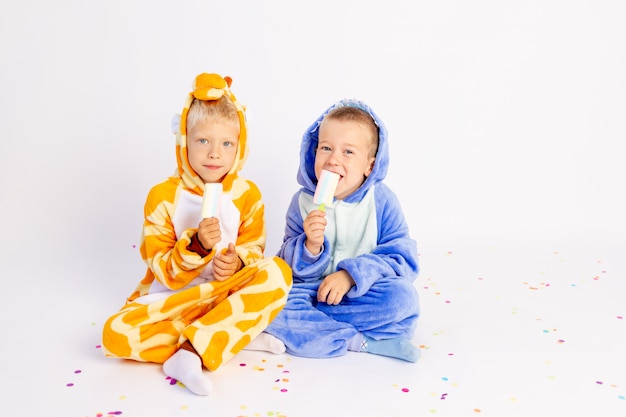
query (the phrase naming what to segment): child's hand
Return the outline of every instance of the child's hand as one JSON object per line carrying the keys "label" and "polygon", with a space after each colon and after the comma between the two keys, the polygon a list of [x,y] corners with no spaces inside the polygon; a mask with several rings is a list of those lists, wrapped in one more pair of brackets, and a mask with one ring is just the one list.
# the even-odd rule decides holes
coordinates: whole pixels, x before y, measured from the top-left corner
{"label": "child's hand", "polygon": [[321,250],[324,240],[324,232],[327,222],[325,218],[326,212],[319,210],[312,210],[303,221],[303,227],[307,238],[305,242],[305,246],[313,255],[317,255]]}
{"label": "child's hand", "polygon": [[346,293],[355,285],[355,282],[348,272],[344,270],[340,270],[325,277],[318,289],[317,298],[319,302],[325,302],[331,305],[338,305],[341,301]]}
{"label": "child's hand", "polygon": [[243,263],[235,251],[235,246],[233,243],[229,243],[228,248],[224,249],[219,253],[214,256],[213,261],[215,278],[219,281],[224,281],[238,271],[243,267]]}
{"label": "child's hand", "polygon": [[203,248],[208,251],[211,251],[216,244],[221,240],[221,231],[219,221],[217,218],[212,217],[203,219],[199,224],[197,234],[198,234],[198,238]]}

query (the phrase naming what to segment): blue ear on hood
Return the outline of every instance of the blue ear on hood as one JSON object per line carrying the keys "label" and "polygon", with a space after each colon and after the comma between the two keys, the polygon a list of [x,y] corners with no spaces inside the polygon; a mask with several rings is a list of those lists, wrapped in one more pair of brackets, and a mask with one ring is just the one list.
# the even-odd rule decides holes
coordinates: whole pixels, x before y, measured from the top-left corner
{"label": "blue ear on hood", "polygon": [[300,164],[297,176],[298,183],[311,193],[314,192],[317,181],[314,170],[315,155],[318,142],[319,127],[324,117],[331,111],[340,107],[354,107],[364,111],[370,115],[379,129],[378,149],[373,170],[361,187],[345,200],[347,202],[358,201],[371,186],[381,181],[386,177],[389,161],[389,156],[387,138],[387,131],[382,121],[366,103],[356,99],[342,99],[332,105],[315,120],[304,133],[300,150]]}

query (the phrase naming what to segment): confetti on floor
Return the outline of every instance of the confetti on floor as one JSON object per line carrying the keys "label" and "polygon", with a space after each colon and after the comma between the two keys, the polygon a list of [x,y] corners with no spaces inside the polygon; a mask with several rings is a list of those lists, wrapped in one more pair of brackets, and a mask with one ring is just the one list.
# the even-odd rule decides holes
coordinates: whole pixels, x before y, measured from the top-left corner
{"label": "confetti on floor", "polygon": [[[527,415],[543,416],[537,405],[553,400],[563,416],[585,409],[595,415],[626,415],[626,380],[625,339],[623,296],[626,292],[626,269],[613,261],[610,256],[590,258],[564,250],[526,255],[522,264],[515,255],[499,248],[468,254],[461,248],[441,252],[436,259],[424,250],[420,258],[427,266],[416,283],[420,298],[422,313],[413,342],[422,351],[419,363],[411,364],[389,358],[353,353],[330,359],[313,359],[257,352],[243,351],[217,371],[207,374],[213,380],[214,392],[207,398],[193,395],[176,379],[163,376],[160,365],[109,359],[102,356],[100,334],[102,323],[110,312],[93,303],[69,325],[74,335],[72,342],[60,339],[49,349],[50,357],[24,349],[22,363],[42,363],[38,368],[46,371],[40,382],[50,389],[59,388],[50,396],[69,414],[90,417],[113,417],[127,415],[163,415],[245,417],[276,417],[322,415],[332,409],[333,415],[356,415],[386,416],[401,415],[409,407],[418,415],[462,417],[479,415],[521,417]],[[52,402],[21,399],[18,414],[46,415],[52,407]],[[344,400],[347,393],[363,399],[361,407]],[[393,389],[393,401],[386,400],[385,389]],[[600,356],[591,346],[605,346]],[[82,320],[87,312],[93,316],[86,323]],[[571,400],[562,404],[557,399],[566,397]],[[19,379],[24,372],[12,372]],[[594,361],[580,360],[594,356]]]}

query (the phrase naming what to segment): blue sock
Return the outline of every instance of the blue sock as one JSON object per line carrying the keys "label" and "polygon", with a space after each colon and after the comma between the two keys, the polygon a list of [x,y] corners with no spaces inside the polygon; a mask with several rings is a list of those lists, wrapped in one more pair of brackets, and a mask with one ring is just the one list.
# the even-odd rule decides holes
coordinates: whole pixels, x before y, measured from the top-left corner
{"label": "blue sock", "polygon": [[417,362],[420,356],[420,351],[414,346],[412,344],[410,340],[404,337],[398,337],[390,339],[376,340],[366,337],[364,337],[360,351],[366,352],[383,356],[391,357],[411,362]]}

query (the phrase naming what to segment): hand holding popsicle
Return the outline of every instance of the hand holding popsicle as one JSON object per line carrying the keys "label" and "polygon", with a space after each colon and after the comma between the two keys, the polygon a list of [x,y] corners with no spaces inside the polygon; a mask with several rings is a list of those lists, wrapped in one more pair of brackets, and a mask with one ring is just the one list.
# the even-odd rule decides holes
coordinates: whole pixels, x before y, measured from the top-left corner
{"label": "hand holding popsicle", "polygon": [[210,251],[221,239],[221,231],[219,221],[217,215],[220,200],[222,192],[222,183],[206,183],[203,196],[202,209],[202,219],[198,227],[198,239],[205,250]]}
{"label": "hand holding popsicle", "polygon": [[324,231],[327,223],[325,217],[325,206],[332,203],[339,178],[339,175],[329,171],[323,170],[317,185],[313,200],[314,203],[319,205],[317,210],[311,211],[304,220],[303,227],[307,238],[305,244],[308,250],[314,255],[318,254],[321,250],[324,240]]}
{"label": "hand holding popsicle", "polygon": [[198,226],[197,234],[201,245],[208,253],[214,248],[217,243],[221,241],[221,232],[219,220],[215,217],[211,217],[202,219]]}

